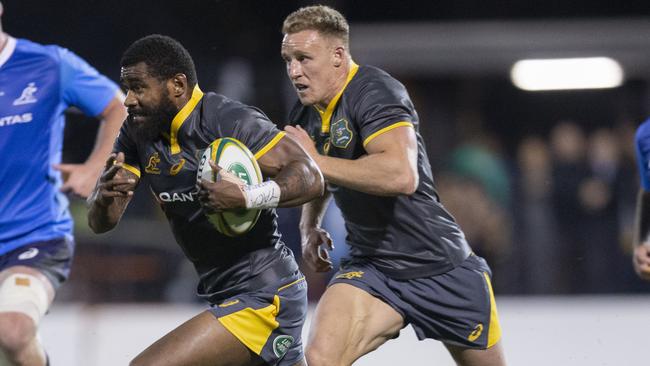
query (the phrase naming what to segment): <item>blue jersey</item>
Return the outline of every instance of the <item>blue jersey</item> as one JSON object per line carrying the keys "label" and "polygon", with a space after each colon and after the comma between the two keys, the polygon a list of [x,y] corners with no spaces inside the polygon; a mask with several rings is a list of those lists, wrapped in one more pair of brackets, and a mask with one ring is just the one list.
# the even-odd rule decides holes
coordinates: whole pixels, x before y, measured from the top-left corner
{"label": "blue jersey", "polygon": [[640,125],[636,132],[635,141],[637,160],[641,182],[643,189],[650,192],[650,118]]}
{"label": "blue jersey", "polygon": [[117,91],[117,85],[100,74],[83,60],[68,50],[54,45],[44,46],[26,40],[10,38],[0,54],[0,153],[2,157],[0,168],[0,255],[32,242],[71,236],[73,227],[66,197],[59,191],[62,181],[60,173],[51,167],[61,161],[64,124],[64,111],[70,106],[76,106],[89,116],[97,116],[104,110]]}

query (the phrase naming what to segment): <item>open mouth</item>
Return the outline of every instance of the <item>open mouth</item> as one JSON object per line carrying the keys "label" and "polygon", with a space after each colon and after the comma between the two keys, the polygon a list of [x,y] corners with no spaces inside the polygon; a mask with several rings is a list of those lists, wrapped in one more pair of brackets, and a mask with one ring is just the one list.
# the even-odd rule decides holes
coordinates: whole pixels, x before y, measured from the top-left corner
{"label": "open mouth", "polygon": [[308,86],[307,86],[303,84],[297,83],[298,84],[294,84],[294,86],[298,92],[303,92],[308,89]]}

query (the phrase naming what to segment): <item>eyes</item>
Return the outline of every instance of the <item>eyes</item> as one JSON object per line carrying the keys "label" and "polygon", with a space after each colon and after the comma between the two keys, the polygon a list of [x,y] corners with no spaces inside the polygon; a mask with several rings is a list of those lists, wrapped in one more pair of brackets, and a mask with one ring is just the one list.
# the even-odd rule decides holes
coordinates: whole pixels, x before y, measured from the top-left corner
{"label": "eyes", "polygon": [[283,56],[283,58],[286,64],[290,64],[294,58],[297,62],[304,63],[307,61],[312,59],[311,57],[304,55],[298,55],[293,58],[289,56]]}
{"label": "eyes", "polygon": [[128,84],[122,83],[120,86],[122,90],[125,94],[130,91],[137,94],[142,93],[145,88],[145,85],[141,83],[132,83]]}

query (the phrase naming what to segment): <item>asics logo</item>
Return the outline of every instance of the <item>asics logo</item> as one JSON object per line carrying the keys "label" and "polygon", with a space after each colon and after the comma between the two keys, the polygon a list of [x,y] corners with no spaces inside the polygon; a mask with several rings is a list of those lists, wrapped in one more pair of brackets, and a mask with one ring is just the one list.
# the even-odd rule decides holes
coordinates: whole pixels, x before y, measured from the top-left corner
{"label": "asics logo", "polygon": [[19,260],[26,260],[31,259],[38,255],[39,254],[39,250],[36,248],[29,248],[28,250],[20,254],[18,257]]}
{"label": "asics logo", "polygon": [[482,333],[483,329],[483,325],[480,323],[476,325],[474,329],[470,334],[467,339],[470,341],[474,341],[479,338]]}

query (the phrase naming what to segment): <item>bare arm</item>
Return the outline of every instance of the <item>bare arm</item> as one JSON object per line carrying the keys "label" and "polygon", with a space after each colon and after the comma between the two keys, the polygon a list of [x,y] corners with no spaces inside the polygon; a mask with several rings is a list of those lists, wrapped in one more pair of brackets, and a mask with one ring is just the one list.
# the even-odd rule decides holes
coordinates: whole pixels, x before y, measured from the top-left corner
{"label": "bare arm", "polygon": [[641,279],[650,280],[650,201],[650,193],[641,188],[638,193],[634,236],[634,251],[633,260],[634,268]]}
{"label": "bare arm", "polygon": [[[258,163],[263,173],[267,176],[271,176],[279,189],[279,200],[276,207],[287,207],[296,206],[311,200],[323,194],[324,188],[323,176],[313,160],[309,156],[291,137],[285,136],[271,149],[258,159]],[[204,209],[208,212],[236,209],[247,207],[245,193],[246,185],[232,174],[223,170],[211,163],[213,169],[219,172],[221,179],[215,182],[210,182],[202,179],[198,184],[199,188],[199,199]]]}
{"label": "bare arm", "polygon": [[334,248],[332,240],[328,232],[321,228],[321,223],[331,198],[331,194],[327,190],[324,195],[309,202],[305,203],[302,207],[300,226],[303,260],[307,263],[310,268],[318,272],[324,272],[332,269],[333,265],[328,251]]}
{"label": "bare arm", "polygon": [[280,186],[281,192],[279,207],[290,207],[302,204],[322,195],[324,191],[324,181],[323,176],[316,164],[312,159],[298,143],[289,136],[284,136],[274,147],[261,157],[258,161],[260,168],[264,174],[273,177],[274,181]]}
{"label": "bare arm", "polygon": [[67,179],[61,189],[62,191],[76,194],[82,197],[87,197],[93,189],[94,185],[101,173],[103,165],[110,153],[115,139],[121,126],[127,115],[126,110],[122,103],[123,99],[123,95],[119,90],[115,96],[99,116],[102,120],[99,127],[93,150],[87,160],[82,164],[60,164],[54,167],[61,171]]}
{"label": "bare arm", "polygon": [[316,162],[328,182],[362,192],[375,195],[385,196],[408,195],[414,193],[418,185],[417,156],[417,140],[413,128],[406,126],[393,129],[378,136],[368,143],[365,147],[368,154],[355,160],[343,159],[320,155],[306,132],[300,127],[287,126],[285,130],[300,142]]}
{"label": "bare arm", "polygon": [[88,200],[88,223],[93,232],[98,233],[102,233],[111,230],[117,225],[133,195],[135,189],[139,181],[138,176],[131,172],[123,168],[124,158],[124,153],[111,154],[111,155],[106,163],[106,167],[96,186]]}

